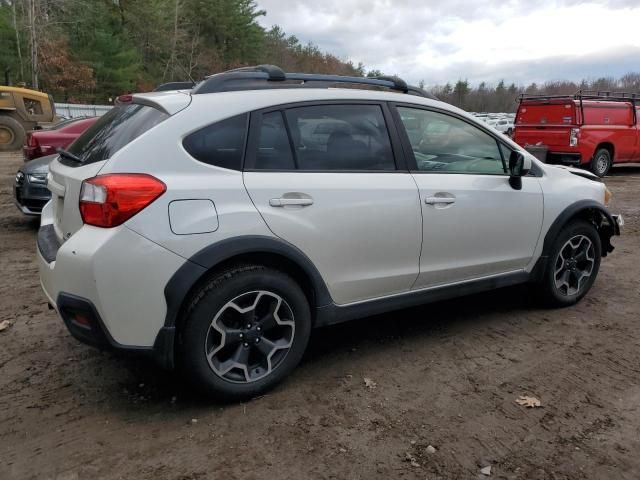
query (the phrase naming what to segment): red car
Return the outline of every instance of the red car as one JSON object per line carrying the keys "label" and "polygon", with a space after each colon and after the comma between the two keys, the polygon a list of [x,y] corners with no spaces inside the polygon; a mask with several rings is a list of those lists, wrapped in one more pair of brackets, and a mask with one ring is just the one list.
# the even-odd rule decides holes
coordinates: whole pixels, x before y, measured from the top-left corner
{"label": "red car", "polygon": [[632,162],[640,162],[640,126],[637,119],[640,114],[640,94],[597,92],[580,92],[569,96],[539,96],[525,95],[521,96],[515,124],[514,140],[545,162],[587,167],[600,177],[606,175],[613,163]]}
{"label": "red car", "polygon": [[25,161],[56,153],[56,148],[61,148],[65,149],[86,130],[97,121],[98,117],[83,117],[66,120],[59,123],[52,128],[32,131],[27,134],[26,143],[23,148]]}

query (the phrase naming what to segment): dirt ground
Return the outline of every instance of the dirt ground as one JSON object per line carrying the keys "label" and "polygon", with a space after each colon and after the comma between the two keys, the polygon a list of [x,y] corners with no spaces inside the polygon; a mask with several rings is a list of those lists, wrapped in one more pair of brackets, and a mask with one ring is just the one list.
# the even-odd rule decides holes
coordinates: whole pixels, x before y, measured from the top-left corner
{"label": "dirt ground", "polygon": [[[640,261],[640,167],[617,167],[607,182],[614,194],[613,211],[623,213],[627,223],[622,237],[615,239],[616,251],[604,260],[595,287],[579,305],[563,310],[540,309],[524,287],[505,289],[488,294],[401,311],[316,331],[304,362],[284,384],[266,396],[236,406],[207,403],[188,390],[179,377],[140,360],[103,353],[75,341],[47,305],[40,289],[34,252],[38,221],[24,217],[13,205],[12,184],[21,158],[4,154],[0,159],[0,319],[14,324],[0,334],[0,479],[223,479],[459,479],[492,478],[529,479],[640,479]],[[521,394],[539,397],[543,408],[527,409],[514,402]],[[491,465],[491,477],[482,476],[479,469]],[[376,388],[365,387],[364,377],[374,380]]]}

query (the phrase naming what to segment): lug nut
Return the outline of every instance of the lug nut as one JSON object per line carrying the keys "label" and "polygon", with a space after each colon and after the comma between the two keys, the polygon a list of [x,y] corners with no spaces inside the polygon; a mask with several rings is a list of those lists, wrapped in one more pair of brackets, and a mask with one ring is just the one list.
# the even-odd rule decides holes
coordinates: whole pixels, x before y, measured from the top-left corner
{"label": "lug nut", "polygon": [[244,344],[243,342],[243,346],[245,347],[248,347],[249,345],[249,344],[245,342]]}
{"label": "lug nut", "polygon": [[247,327],[245,328],[250,329],[252,325],[250,323],[245,326]]}
{"label": "lug nut", "polygon": [[260,342],[260,339],[258,338],[256,338],[255,341],[256,344]]}
{"label": "lug nut", "polygon": [[244,337],[243,333],[240,333],[239,336],[240,339],[244,338]]}
{"label": "lug nut", "polygon": [[258,333],[259,332],[263,330],[262,329],[259,325],[257,328]]}

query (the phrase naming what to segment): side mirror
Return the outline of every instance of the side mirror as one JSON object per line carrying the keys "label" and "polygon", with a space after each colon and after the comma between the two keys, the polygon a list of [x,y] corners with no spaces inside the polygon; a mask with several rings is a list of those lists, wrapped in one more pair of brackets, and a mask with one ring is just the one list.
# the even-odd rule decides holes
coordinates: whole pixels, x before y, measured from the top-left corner
{"label": "side mirror", "polygon": [[531,168],[531,160],[518,151],[512,151],[509,160],[509,169],[510,175],[509,182],[513,189],[518,190],[522,188],[522,177],[528,174]]}

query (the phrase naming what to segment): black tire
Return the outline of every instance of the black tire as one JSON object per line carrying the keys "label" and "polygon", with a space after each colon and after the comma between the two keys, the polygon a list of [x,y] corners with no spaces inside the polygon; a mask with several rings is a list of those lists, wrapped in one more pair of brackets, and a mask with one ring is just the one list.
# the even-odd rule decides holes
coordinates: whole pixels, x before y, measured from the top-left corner
{"label": "black tire", "polygon": [[13,151],[21,149],[25,141],[26,133],[22,125],[18,121],[11,117],[4,115],[0,115],[0,151]]}
{"label": "black tire", "polygon": [[[253,398],[272,388],[280,382],[295,368],[302,358],[310,336],[311,324],[310,306],[304,293],[298,284],[286,274],[277,270],[257,265],[243,265],[214,275],[196,293],[186,313],[180,335],[180,368],[196,388],[213,398],[226,401],[235,401]],[[260,321],[270,316],[267,312],[280,305],[276,315],[271,315],[268,332],[266,323]],[[245,357],[246,368],[235,366],[224,372],[228,364],[239,365],[235,360]],[[255,308],[252,312],[241,313],[236,307],[251,308],[252,302]],[[269,335],[274,333],[283,336],[283,341]],[[289,347],[272,347],[289,342]],[[271,348],[269,355],[261,350]],[[246,329],[248,322],[252,325],[251,329]],[[293,319],[285,319],[288,315],[293,315]],[[258,325],[264,325],[263,332]],[[211,362],[207,355],[212,355]]]}
{"label": "black tire", "polygon": [[590,170],[599,177],[604,177],[609,171],[613,163],[613,159],[609,150],[605,148],[599,148],[595,153],[590,163]]}
{"label": "black tire", "polygon": [[[563,227],[554,242],[549,255],[540,287],[543,301],[550,306],[561,307],[573,305],[586,295],[592,286],[597,276],[601,259],[601,241],[596,229],[592,224],[582,220],[575,220]],[[575,253],[576,249],[571,245],[567,246],[570,241],[576,246],[580,242],[580,248],[587,246],[590,241],[592,248],[588,256],[592,258],[592,262],[587,258]],[[572,288],[568,285],[558,286],[566,278],[562,275],[567,275],[566,270],[569,270],[569,278],[566,279],[568,283],[574,283],[576,288]],[[561,264],[565,269],[565,271],[558,273]],[[588,271],[588,278],[582,275]],[[578,276],[582,276],[581,280],[577,280]]]}

